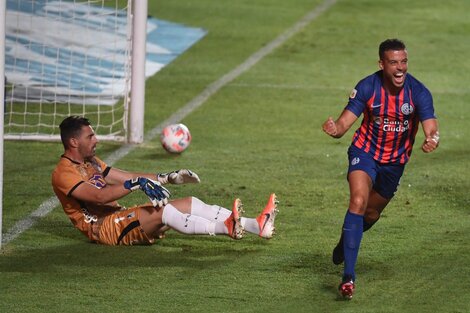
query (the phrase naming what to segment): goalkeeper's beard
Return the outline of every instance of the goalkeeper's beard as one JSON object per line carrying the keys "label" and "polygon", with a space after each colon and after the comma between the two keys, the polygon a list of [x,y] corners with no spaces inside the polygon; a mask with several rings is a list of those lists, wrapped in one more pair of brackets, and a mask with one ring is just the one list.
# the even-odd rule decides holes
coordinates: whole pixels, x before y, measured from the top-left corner
{"label": "goalkeeper's beard", "polygon": [[85,157],[84,155],[84,160],[90,161],[95,157],[96,153],[96,146],[94,146],[89,153],[86,153]]}

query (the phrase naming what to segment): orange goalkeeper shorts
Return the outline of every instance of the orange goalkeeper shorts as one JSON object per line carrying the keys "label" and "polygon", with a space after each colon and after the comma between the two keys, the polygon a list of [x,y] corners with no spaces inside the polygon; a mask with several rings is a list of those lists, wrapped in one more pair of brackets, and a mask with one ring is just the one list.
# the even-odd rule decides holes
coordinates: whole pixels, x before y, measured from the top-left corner
{"label": "orange goalkeeper shorts", "polygon": [[103,218],[98,221],[96,230],[93,233],[98,234],[95,238],[97,243],[109,245],[149,245],[154,243],[154,239],[147,236],[140,224],[139,219],[139,206],[116,212]]}

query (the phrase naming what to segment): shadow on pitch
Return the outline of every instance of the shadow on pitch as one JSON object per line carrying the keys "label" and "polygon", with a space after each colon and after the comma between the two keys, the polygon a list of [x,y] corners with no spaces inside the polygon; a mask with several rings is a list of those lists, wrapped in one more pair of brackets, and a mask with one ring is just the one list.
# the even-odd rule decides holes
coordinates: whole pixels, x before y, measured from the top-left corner
{"label": "shadow on pitch", "polygon": [[88,241],[86,237],[77,232],[74,228],[62,222],[57,221],[54,227],[43,228],[41,224],[38,228],[37,246],[32,249],[9,247],[3,251],[0,260],[0,272],[27,272],[31,273],[56,272],[58,268],[87,266],[98,267],[136,268],[143,267],[173,267],[199,269],[221,267],[236,261],[238,257],[257,253],[262,250],[264,245],[257,245],[253,240],[248,244],[244,244],[240,241],[236,241],[224,236],[211,237],[207,236],[189,236],[180,234],[173,231],[168,232],[165,239],[157,240],[155,244],[142,246],[109,246],[101,245]]}

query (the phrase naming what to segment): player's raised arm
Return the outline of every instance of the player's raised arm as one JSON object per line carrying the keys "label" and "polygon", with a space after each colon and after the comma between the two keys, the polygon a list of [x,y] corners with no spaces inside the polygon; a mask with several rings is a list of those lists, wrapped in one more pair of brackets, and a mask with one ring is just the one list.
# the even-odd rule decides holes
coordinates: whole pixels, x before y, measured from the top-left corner
{"label": "player's raised arm", "polygon": [[350,128],[358,118],[355,114],[348,110],[343,110],[343,111],[339,118],[335,122],[331,116],[324,122],[322,128],[324,132],[334,138],[341,138]]}

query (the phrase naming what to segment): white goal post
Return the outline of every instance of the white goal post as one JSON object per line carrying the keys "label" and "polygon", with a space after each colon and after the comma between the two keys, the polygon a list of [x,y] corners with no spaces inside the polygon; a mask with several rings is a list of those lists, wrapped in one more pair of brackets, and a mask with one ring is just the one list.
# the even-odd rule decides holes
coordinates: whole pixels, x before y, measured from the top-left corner
{"label": "white goal post", "polygon": [[[5,106],[1,105],[0,114],[0,175],[0,247],[1,249],[3,237],[2,235],[3,215],[3,168],[4,164],[3,160],[4,154],[4,146],[3,141],[4,131],[3,127],[4,123],[4,107]],[[6,6],[5,2],[1,2],[0,7],[0,38],[5,38],[5,16]],[[0,79],[0,101],[4,102],[4,80]],[[4,49],[0,49],[0,64],[5,64],[5,53]],[[3,75],[4,77],[4,66],[0,66],[0,77]]]}
{"label": "white goal post", "polygon": [[5,48],[4,115],[4,138],[16,140],[60,140],[58,126],[65,117],[73,114],[87,116],[92,122],[99,139],[135,143],[143,142],[144,119],[147,0],[53,0],[6,0],[6,9],[2,20],[6,21],[5,35],[0,38]]}

